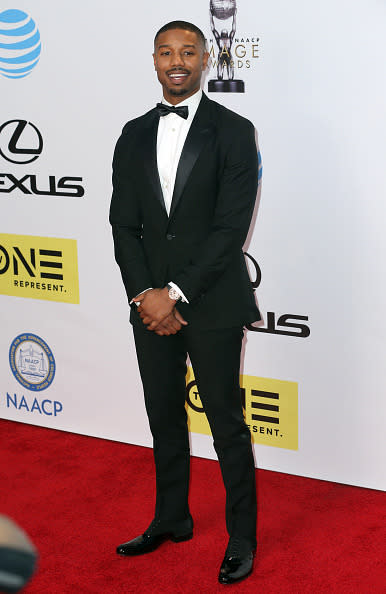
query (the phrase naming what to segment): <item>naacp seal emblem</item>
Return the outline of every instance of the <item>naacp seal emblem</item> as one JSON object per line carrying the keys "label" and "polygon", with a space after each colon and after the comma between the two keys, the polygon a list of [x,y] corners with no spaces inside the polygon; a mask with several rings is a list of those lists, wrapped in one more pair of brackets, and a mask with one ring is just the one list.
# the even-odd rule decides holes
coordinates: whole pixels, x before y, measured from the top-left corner
{"label": "naacp seal emblem", "polygon": [[54,379],[56,367],[54,356],[50,348],[43,339],[34,334],[25,333],[18,336],[14,339],[10,347],[9,354],[9,361],[12,372],[17,381],[23,386],[29,390],[34,391],[41,391],[49,387]]}

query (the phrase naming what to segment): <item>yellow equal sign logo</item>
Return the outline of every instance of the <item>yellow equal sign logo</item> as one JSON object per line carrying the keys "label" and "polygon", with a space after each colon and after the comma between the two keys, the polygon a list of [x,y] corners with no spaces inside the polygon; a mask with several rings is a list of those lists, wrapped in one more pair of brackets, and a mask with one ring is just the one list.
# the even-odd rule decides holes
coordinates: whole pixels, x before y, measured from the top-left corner
{"label": "yellow equal sign logo", "polygon": [[[250,428],[253,443],[294,450],[298,450],[298,384],[294,382],[246,375],[241,375],[240,379],[241,397],[246,423]],[[210,435],[211,431],[205,413],[204,408],[199,395],[192,368],[189,367],[186,379],[187,388],[186,400],[189,428],[191,432]]]}
{"label": "yellow equal sign logo", "polygon": [[77,249],[77,240],[6,234],[0,234],[0,294],[12,296],[79,304],[79,287]]}

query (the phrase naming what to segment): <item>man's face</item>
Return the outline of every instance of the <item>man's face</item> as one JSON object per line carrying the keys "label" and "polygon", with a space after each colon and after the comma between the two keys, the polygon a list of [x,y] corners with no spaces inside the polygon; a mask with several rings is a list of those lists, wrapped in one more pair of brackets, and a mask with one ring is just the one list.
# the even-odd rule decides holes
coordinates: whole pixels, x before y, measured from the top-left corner
{"label": "man's face", "polygon": [[200,88],[201,75],[207,64],[209,54],[204,49],[196,33],[187,30],[173,29],[160,34],[157,38],[153,56],[155,69],[157,73],[158,79],[163,88],[163,96],[170,103],[174,105],[191,96]]}

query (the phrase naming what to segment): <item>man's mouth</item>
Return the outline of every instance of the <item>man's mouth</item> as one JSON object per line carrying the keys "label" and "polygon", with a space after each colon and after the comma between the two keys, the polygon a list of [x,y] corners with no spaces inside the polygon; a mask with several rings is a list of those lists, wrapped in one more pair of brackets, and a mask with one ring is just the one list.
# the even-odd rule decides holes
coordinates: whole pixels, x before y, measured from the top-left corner
{"label": "man's mouth", "polygon": [[190,73],[184,72],[179,71],[177,72],[172,72],[168,73],[168,76],[172,83],[177,84],[181,84],[185,81],[189,74]]}

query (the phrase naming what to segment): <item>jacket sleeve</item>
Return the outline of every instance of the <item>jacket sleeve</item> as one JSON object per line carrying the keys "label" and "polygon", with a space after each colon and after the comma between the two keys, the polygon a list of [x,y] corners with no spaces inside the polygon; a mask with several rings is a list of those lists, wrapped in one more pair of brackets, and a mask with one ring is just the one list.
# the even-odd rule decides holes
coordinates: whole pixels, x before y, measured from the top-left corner
{"label": "jacket sleeve", "polygon": [[110,211],[110,221],[112,228],[116,261],[119,266],[129,302],[144,290],[152,286],[151,276],[148,267],[142,241],[142,229],[143,225],[139,195],[135,185],[130,177],[129,171],[130,153],[127,149],[127,136],[123,133],[117,143],[114,154],[113,163],[113,190]]}
{"label": "jacket sleeve", "polygon": [[209,235],[201,245],[190,265],[186,267],[172,279],[182,290],[190,302],[196,300],[210,288],[227,268],[232,259],[239,257],[240,253],[248,232],[256,198],[258,183],[258,159],[254,127],[249,121],[243,121],[237,134],[233,136],[226,152],[224,168],[220,177],[219,186],[213,222]]}

